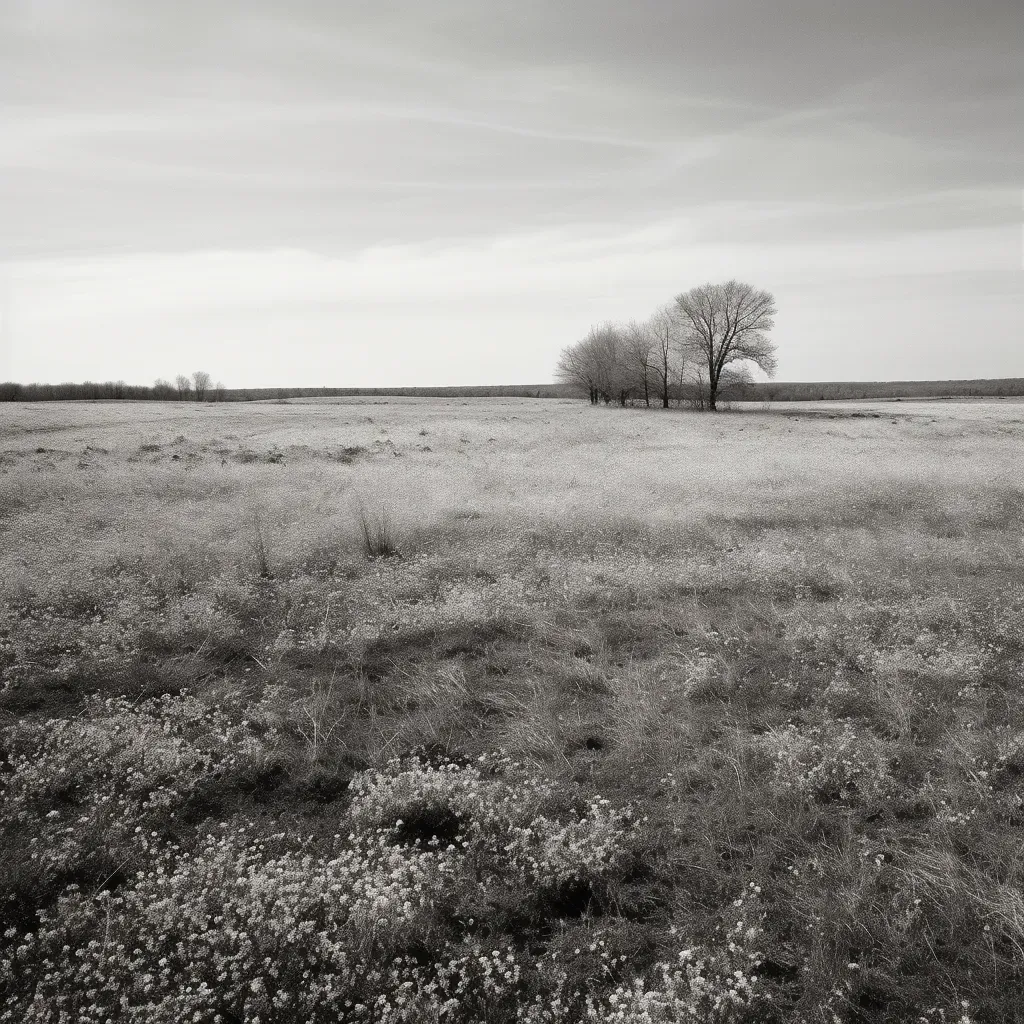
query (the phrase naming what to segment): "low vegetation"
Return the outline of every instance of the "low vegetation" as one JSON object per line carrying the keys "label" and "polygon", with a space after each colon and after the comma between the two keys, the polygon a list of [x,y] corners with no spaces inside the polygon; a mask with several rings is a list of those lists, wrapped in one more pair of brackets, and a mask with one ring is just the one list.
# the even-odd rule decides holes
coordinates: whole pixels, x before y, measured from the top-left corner
{"label": "low vegetation", "polygon": [[0,421],[0,1022],[493,1022],[999,1022],[1021,1018],[1024,983],[1024,575],[1021,570],[1024,493],[1017,478],[1024,408],[1013,403],[838,407],[716,416],[595,408],[562,400],[394,401],[2,407]]}

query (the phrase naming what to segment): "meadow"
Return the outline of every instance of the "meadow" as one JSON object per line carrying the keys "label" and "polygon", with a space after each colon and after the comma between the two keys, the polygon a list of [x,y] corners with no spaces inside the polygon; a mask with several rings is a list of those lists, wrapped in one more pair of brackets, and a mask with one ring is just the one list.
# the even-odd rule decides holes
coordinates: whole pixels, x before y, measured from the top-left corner
{"label": "meadow", "polygon": [[0,1023],[19,1022],[578,1022],[1000,1022],[1024,1019],[1024,402],[1002,401],[756,405],[720,414],[594,407],[567,399],[375,399],[236,403],[3,403],[0,422]]}

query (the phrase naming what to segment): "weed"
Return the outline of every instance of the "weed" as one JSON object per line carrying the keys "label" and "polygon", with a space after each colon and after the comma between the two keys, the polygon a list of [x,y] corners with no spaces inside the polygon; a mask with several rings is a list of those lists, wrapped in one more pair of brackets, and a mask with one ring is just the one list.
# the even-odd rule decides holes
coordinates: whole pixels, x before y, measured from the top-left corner
{"label": "weed", "polygon": [[249,547],[257,575],[262,579],[269,579],[273,578],[263,512],[257,507],[253,507],[249,515]]}
{"label": "weed", "polygon": [[367,557],[373,559],[398,557],[400,553],[394,528],[390,515],[384,506],[375,514],[371,514],[360,504],[357,511],[364,551]]}

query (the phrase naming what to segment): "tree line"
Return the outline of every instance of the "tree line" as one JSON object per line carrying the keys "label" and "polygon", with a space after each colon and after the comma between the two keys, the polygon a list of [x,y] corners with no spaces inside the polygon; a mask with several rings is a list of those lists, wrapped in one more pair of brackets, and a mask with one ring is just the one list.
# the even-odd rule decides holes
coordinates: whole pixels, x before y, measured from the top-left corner
{"label": "tree line", "polygon": [[221,382],[214,383],[210,374],[204,371],[197,371],[190,375],[179,374],[173,381],[158,378],[152,386],[130,385],[121,380],[117,381],[48,384],[38,383],[22,384],[14,382],[0,382],[0,401],[130,400],[192,400],[200,402],[227,401],[227,391]]}
{"label": "tree line", "polygon": [[776,346],[767,335],[774,326],[777,310],[773,294],[732,279],[725,283],[701,285],[680,294],[645,320],[597,325],[581,340],[562,349],[556,368],[555,379],[597,404],[656,403],[667,409],[671,401],[687,401],[699,409],[717,410],[720,401],[753,383],[752,367],[756,367],[772,378],[776,371]]}

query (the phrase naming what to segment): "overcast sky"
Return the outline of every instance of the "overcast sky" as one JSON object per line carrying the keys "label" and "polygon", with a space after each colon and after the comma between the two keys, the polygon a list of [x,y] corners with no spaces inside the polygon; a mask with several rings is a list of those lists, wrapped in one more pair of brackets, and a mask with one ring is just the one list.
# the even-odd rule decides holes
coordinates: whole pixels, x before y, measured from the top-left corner
{"label": "overcast sky", "polygon": [[202,367],[229,386],[526,383],[549,381],[558,351],[600,320],[642,318],[687,286],[735,276],[776,292],[781,380],[1024,376],[1024,4],[1019,0],[400,0],[0,0],[0,380],[125,379],[138,384]]}

